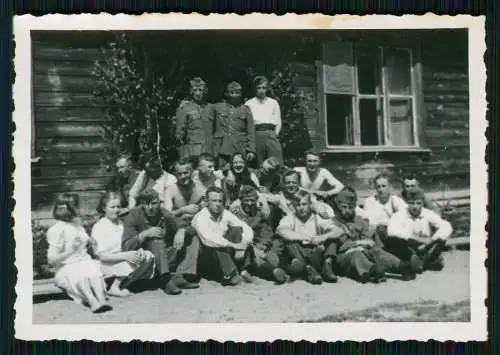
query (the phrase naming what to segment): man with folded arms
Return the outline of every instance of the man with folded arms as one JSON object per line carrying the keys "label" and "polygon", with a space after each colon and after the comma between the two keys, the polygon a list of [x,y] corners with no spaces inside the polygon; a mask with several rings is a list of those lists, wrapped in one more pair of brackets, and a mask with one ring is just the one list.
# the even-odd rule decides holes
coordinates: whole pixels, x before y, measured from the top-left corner
{"label": "man with folded arms", "polygon": [[[303,275],[305,271],[306,280],[312,284],[321,284],[322,281],[329,282],[337,282],[337,277],[333,271],[333,266],[336,255],[337,246],[334,240],[340,235],[341,230],[334,226],[331,219],[325,219],[313,213],[311,196],[308,192],[300,191],[295,194],[293,201],[294,205],[294,213],[286,215],[280,222],[276,232],[285,242],[285,247],[291,258],[290,267],[290,272],[295,275]],[[317,272],[321,269],[321,275]]]}
{"label": "man with folded arms", "polygon": [[283,269],[280,268],[280,258],[283,252],[283,241],[279,238],[275,236],[269,224],[266,214],[261,211],[258,204],[259,195],[256,188],[249,185],[243,185],[240,190],[239,195],[239,199],[234,202],[230,209],[237,217],[246,223],[252,228],[254,235],[252,246],[245,258],[241,274],[245,281],[252,282],[251,273],[253,273],[264,278],[273,278],[277,284],[282,284],[286,282],[290,279]]}
{"label": "man with folded arms", "polygon": [[131,210],[124,221],[124,229],[122,237],[122,247],[123,251],[137,250],[141,248],[151,251],[155,255],[156,273],[165,293],[172,295],[177,295],[181,293],[181,289],[191,289],[200,287],[197,283],[188,282],[184,276],[196,276],[199,250],[199,241],[194,232],[190,232],[183,228],[184,222],[174,216],[169,212],[162,208],[158,192],[151,188],[147,188],[141,192],[137,199],[139,205]]}
{"label": "man with folded arms", "polygon": [[403,280],[410,280],[415,278],[415,275],[408,264],[402,263],[400,259],[378,246],[374,239],[374,231],[369,226],[368,222],[361,217],[356,215],[355,211],[357,204],[357,195],[353,188],[348,187],[344,187],[342,191],[336,196],[334,205],[335,215],[333,222],[337,229],[341,231],[337,236],[338,240],[338,247],[336,261],[339,272],[346,276],[363,283],[370,282],[377,283],[386,281],[385,271],[403,274]]}
{"label": "man with folded arms", "polygon": [[207,189],[206,193],[207,207],[204,208],[193,218],[191,226],[196,230],[202,244],[201,257],[207,261],[215,262],[222,274],[222,285],[234,286],[240,284],[243,280],[237,266],[237,262],[243,260],[246,252],[253,239],[253,232],[250,226],[236,217],[234,214],[224,208],[224,193],[222,189],[214,186]]}
{"label": "man with folded arms", "polygon": [[424,207],[425,196],[424,191],[420,188],[411,189],[407,194],[407,199],[408,207],[394,214],[389,222],[388,229],[388,239],[385,244],[387,249],[403,260],[411,260],[414,264],[416,258],[418,262],[418,271],[429,270],[441,270],[444,266],[444,261],[441,253],[445,247],[446,241],[452,233],[453,229],[450,223],[442,218],[435,212]]}

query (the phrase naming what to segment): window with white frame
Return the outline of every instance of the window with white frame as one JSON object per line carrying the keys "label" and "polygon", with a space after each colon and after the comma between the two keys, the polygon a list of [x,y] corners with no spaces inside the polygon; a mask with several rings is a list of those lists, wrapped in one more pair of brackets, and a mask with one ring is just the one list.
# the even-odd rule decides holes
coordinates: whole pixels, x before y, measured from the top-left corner
{"label": "window with white frame", "polygon": [[324,42],[320,83],[322,88],[323,114],[325,121],[326,148],[347,147],[369,148],[384,147],[398,149],[420,147],[417,127],[419,113],[417,96],[419,94],[416,84],[418,74],[414,69],[415,58],[412,48],[400,48],[375,45],[356,45],[344,42]]}

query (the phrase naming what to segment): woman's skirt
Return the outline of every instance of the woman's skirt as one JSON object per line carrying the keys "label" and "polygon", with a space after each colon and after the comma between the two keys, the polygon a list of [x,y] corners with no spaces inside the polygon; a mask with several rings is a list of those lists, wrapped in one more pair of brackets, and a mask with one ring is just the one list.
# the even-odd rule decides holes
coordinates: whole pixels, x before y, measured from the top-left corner
{"label": "woman's skirt", "polygon": [[79,303],[86,301],[86,297],[82,291],[82,287],[84,283],[88,283],[88,280],[94,278],[100,278],[104,290],[105,288],[105,284],[99,261],[90,258],[88,259],[66,265],[56,272],[55,277],[55,285],[63,290],[75,301]]}
{"label": "woman's skirt", "polygon": [[133,264],[126,261],[112,262],[107,262],[101,261],[101,269],[105,279],[113,277],[123,278],[128,276],[141,267],[142,272],[138,275],[134,275],[136,279],[149,279],[153,278],[155,269],[154,257],[153,254],[148,251],[146,252],[151,254],[149,258],[150,262],[148,267],[145,268],[138,265]]}

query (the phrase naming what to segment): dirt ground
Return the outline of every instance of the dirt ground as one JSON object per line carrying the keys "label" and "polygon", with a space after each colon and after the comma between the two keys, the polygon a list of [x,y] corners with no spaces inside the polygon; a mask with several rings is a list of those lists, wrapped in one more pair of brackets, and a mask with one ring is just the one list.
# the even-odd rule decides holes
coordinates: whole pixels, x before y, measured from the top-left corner
{"label": "dirt ground", "polygon": [[[387,283],[377,285],[371,284],[360,284],[345,278],[340,279],[337,284],[326,284],[314,286],[300,280],[277,287],[271,282],[255,278],[254,284],[244,284],[231,288],[223,287],[215,282],[202,280],[200,289],[185,291],[179,296],[167,296],[160,290],[142,292],[127,298],[111,298],[110,302],[115,309],[106,313],[95,315],[85,308],[69,300],[47,300],[33,305],[33,322],[54,324],[111,323],[234,322],[242,323],[249,322],[349,321],[384,320],[404,321],[406,319],[427,321],[452,320],[446,315],[459,309],[460,316],[452,319],[467,321],[470,316],[469,293],[469,251],[451,251],[445,253],[445,269],[440,272],[426,272],[413,281],[405,282],[395,279],[389,279]],[[434,315],[428,319],[416,316],[430,313]],[[376,310],[385,310],[380,314],[374,314]],[[418,310],[411,305],[422,305]]]}

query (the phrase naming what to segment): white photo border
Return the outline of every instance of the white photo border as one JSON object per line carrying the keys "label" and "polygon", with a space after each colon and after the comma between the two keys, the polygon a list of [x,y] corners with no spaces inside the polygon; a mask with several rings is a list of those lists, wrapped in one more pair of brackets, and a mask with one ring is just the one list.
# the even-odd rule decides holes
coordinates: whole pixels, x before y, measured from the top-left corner
{"label": "white photo border", "polygon": [[[133,340],[156,341],[178,340],[183,341],[204,341],[208,340],[241,342],[285,340],[298,341],[370,341],[376,339],[394,340],[483,341],[487,340],[487,312],[485,301],[487,296],[486,243],[487,203],[488,199],[487,166],[485,159],[487,140],[485,134],[487,126],[486,113],[486,70],[483,57],[486,49],[485,38],[485,16],[475,17],[467,15],[443,16],[430,13],[420,16],[367,15],[363,16],[341,15],[332,16],[287,14],[283,16],[256,13],[247,15],[147,14],[138,16],[130,15],[89,14],[69,15],[48,15],[37,17],[30,15],[14,16],[15,57],[14,62],[16,75],[13,90],[15,109],[13,117],[16,127],[13,144],[13,155],[15,164],[14,179],[14,196],[16,203],[14,211],[15,263],[18,277],[15,289],[17,296],[15,304],[15,337],[24,340],[60,340],[129,341]],[[125,324],[47,325],[33,324],[32,313],[33,306],[32,291],[33,283],[31,221],[31,189],[25,187],[31,185],[30,145],[31,105],[25,103],[31,101],[31,30],[89,30],[154,30],[231,29],[404,29],[445,28],[467,28],[469,35],[469,98],[470,116],[475,119],[469,126],[470,142],[471,195],[470,287],[471,293],[471,321],[467,323],[334,323],[184,324],[180,323],[162,324]]]}

